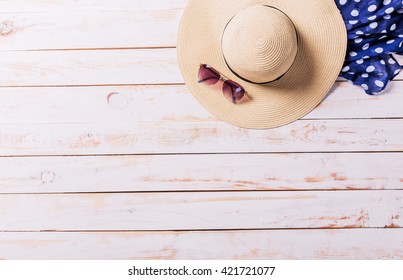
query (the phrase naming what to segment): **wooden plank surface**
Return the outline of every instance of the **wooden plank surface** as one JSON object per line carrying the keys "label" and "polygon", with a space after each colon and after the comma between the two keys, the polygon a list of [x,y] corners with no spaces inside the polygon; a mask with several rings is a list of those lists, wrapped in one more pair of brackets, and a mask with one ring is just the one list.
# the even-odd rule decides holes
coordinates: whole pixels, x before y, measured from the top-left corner
{"label": "wooden plank surface", "polygon": [[36,12],[34,13],[43,12],[61,12],[68,13],[82,11],[90,12],[117,11],[121,12],[124,11],[130,11],[166,9],[173,9],[184,8],[188,0],[166,0],[162,1],[156,0],[147,1],[139,0],[116,0],[112,1],[108,0],[42,0],[38,1],[26,0],[0,0],[0,4],[3,13],[17,13]]}
{"label": "wooden plank surface", "polygon": [[0,231],[57,230],[61,231],[116,230],[179,230],[224,229],[273,229],[318,228],[394,228],[403,226],[403,191],[363,191],[359,192],[349,191],[328,192],[324,191],[300,192],[215,192],[169,193],[69,194],[48,195],[12,194],[0,196]]}
{"label": "wooden plank surface", "polygon": [[[79,124],[92,123],[125,123],[133,125],[141,123],[170,123],[186,120],[197,122],[214,122],[215,118],[199,105],[184,85],[165,85],[161,86],[143,86],[57,87],[23,88],[0,88],[0,124],[41,123],[47,124],[54,123],[75,123]],[[364,94],[361,89],[344,82],[338,82],[334,87],[328,97],[316,108],[303,119],[352,119],[375,118],[403,118],[403,108],[400,104],[403,82],[393,82],[387,92],[381,96],[371,96]],[[172,102],[178,104],[171,106],[166,106]]]}
{"label": "wooden plank surface", "polygon": [[[24,13],[18,14],[0,13],[0,23],[8,23],[10,29],[4,32],[0,39],[0,50],[38,50],[67,49],[92,49],[117,48],[176,47],[176,31],[183,10],[169,9],[139,10],[129,12],[114,12],[108,11],[95,13],[78,11],[68,14],[69,20],[65,20],[66,12]],[[164,29],[159,27],[164,24]]]}
{"label": "wooden plank surface", "polygon": [[[177,62],[176,39],[179,21],[187,0],[84,0],[0,0],[0,259],[137,259],[141,258],[158,259],[398,259],[403,257],[402,233],[403,215],[403,109],[403,72],[397,78],[382,96],[368,96],[360,89],[340,79],[320,106],[300,121],[275,130],[253,131],[232,127],[214,118],[197,103],[184,85]],[[403,57],[397,56],[399,63],[403,63]]]}
{"label": "wooden plank surface", "polygon": [[203,155],[195,156],[191,155],[151,156],[65,157],[28,157],[0,158],[0,193],[37,193],[108,192],[207,191],[273,190],[277,191],[300,190],[403,190],[403,153],[371,153],[367,154],[293,154]]}
{"label": "wooden plank surface", "polygon": [[302,120],[275,130],[263,130],[263,131],[240,129],[218,121],[198,122],[191,119],[169,121],[155,125],[144,123],[139,125],[127,123],[111,124],[82,124],[78,126],[74,124],[3,124],[0,133],[0,156],[21,155],[62,155],[129,154],[204,153],[234,153],[257,152],[316,152],[399,151],[403,151],[403,119],[356,120],[352,121],[338,120]]}
{"label": "wooden plank surface", "polygon": [[177,64],[176,49],[145,49],[143,50],[91,50],[69,51],[31,51],[33,52],[16,51],[4,52],[0,66],[0,86],[33,86],[74,85],[105,85],[128,84],[149,84],[180,83],[183,81]]}
{"label": "wooden plank surface", "polygon": [[8,233],[0,233],[0,259],[98,259],[102,260],[129,259],[175,259],[179,260],[188,259],[249,259],[254,260],[263,259],[305,259],[309,260],[316,259],[372,259],[374,255],[379,259],[403,259],[403,229],[356,229],[350,230],[297,230],[251,231],[157,232],[103,232],[95,233],[37,232],[23,233],[18,232]]}
{"label": "wooden plank surface", "polygon": [[2,61],[0,65],[0,86],[62,86],[67,85],[71,86],[76,85],[82,86],[95,85],[118,85],[183,83],[183,79],[181,75],[177,61],[176,49],[170,48],[164,49],[93,50],[59,51],[11,51],[3,52]]}

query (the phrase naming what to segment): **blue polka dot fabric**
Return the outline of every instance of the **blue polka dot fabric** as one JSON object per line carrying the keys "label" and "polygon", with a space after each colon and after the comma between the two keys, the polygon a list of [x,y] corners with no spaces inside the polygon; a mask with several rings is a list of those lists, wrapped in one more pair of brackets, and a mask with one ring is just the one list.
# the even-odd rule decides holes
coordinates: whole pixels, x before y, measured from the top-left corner
{"label": "blue polka dot fabric", "polygon": [[385,89],[390,81],[399,74],[402,68],[392,54],[403,54],[403,0],[335,0],[337,5],[340,10],[345,22],[348,33],[348,44],[346,57],[344,65],[340,75],[353,83],[362,87],[367,94],[373,95],[378,94]]}

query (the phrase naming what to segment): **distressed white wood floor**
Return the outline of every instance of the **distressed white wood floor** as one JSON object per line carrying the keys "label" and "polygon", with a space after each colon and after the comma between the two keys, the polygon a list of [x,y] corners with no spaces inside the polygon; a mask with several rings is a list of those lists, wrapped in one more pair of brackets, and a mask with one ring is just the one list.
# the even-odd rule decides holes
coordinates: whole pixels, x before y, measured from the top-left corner
{"label": "distressed white wood floor", "polygon": [[232,127],[213,118],[194,100],[184,85],[177,65],[175,48],[177,28],[186,0],[40,0],[0,0],[0,259],[386,259],[403,259],[403,177],[403,80],[401,75],[383,96],[371,97],[344,81],[338,81],[325,101],[304,119],[276,130],[254,131]]}

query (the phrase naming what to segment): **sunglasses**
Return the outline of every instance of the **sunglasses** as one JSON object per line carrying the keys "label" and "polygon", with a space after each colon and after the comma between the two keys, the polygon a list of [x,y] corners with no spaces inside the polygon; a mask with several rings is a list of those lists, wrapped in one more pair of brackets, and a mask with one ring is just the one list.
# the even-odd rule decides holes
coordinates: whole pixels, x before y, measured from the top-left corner
{"label": "sunglasses", "polygon": [[222,91],[225,97],[230,101],[235,104],[240,103],[246,93],[245,89],[234,81],[228,79],[212,67],[206,64],[201,64],[199,70],[198,77],[199,79],[198,83],[203,83],[207,85],[213,85],[217,84],[220,80],[223,81]]}

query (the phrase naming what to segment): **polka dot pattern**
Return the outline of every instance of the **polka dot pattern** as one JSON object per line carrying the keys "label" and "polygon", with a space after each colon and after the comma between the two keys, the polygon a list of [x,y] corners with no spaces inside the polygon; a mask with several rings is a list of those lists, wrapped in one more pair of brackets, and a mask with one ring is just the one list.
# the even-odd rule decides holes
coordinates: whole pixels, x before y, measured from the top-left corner
{"label": "polka dot pattern", "polygon": [[403,8],[403,0],[334,0],[340,10],[345,22],[348,33],[348,48],[344,65],[340,75],[354,84],[362,87],[366,93],[371,95],[378,94],[386,88],[389,82],[399,74],[403,67],[397,61],[393,56],[394,53],[403,55],[403,22],[402,18]]}

